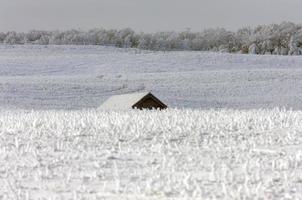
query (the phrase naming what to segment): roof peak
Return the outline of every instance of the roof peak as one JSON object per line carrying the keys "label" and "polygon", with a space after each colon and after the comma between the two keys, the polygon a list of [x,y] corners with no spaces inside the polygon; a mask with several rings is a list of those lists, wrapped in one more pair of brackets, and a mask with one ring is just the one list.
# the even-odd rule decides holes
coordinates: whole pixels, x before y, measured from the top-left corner
{"label": "roof peak", "polygon": [[141,91],[139,92],[138,90],[137,92],[133,92],[125,93],[114,95],[113,96],[121,95],[125,95],[138,94],[148,94],[152,92],[148,91]]}

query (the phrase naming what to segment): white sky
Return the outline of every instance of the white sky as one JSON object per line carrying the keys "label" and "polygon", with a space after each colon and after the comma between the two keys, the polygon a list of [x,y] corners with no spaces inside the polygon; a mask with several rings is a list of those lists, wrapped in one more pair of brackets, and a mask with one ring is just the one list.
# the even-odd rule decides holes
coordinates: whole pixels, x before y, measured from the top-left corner
{"label": "white sky", "polygon": [[135,30],[149,32],[168,30],[175,30],[180,31],[189,28],[195,31],[199,31],[206,28],[217,27],[223,27],[231,30],[235,30],[243,26],[253,26],[261,24],[279,23],[283,21],[291,21],[297,23],[302,22],[302,0],[0,0],[0,31],[16,30],[17,31],[27,31],[32,29],[55,30],[64,30],[74,28],[79,28],[85,30],[96,27],[113,28],[124,28],[129,27]]}

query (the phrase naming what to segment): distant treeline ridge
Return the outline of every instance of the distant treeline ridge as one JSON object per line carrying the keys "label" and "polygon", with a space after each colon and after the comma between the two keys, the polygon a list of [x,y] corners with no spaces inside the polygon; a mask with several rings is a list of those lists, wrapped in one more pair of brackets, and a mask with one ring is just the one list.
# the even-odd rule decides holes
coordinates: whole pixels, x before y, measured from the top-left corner
{"label": "distant treeline ridge", "polygon": [[302,55],[302,26],[289,22],[284,22],[280,24],[261,25],[254,28],[248,27],[242,28],[235,32],[229,31],[222,28],[208,29],[201,32],[192,32],[189,30],[181,32],[176,32],[138,33],[129,28],[118,30],[94,29],[87,31],[78,30],[58,31],[45,31],[33,30],[26,33],[20,33],[12,31],[4,33],[0,33],[0,43],[5,44],[28,44],[51,45],[99,45],[112,46],[124,48],[135,48],[159,51],[182,50],[205,51],[214,51],[236,53],[265,54],[288,55]]}

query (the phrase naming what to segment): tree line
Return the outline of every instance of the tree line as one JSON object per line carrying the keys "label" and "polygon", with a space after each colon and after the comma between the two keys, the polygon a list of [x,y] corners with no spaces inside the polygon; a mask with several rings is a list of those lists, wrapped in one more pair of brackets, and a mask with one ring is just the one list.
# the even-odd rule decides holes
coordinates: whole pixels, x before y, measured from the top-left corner
{"label": "tree line", "polygon": [[96,45],[113,46],[123,48],[134,48],[158,51],[184,50],[201,51],[212,51],[249,54],[264,54],[287,55],[302,55],[302,26],[289,22],[284,22],[280,24],[260,25],[254,28],[250,27],[241,28],[237,31],[229,31],[223,28],[207,29],[201,32],[193,32],[189,30],[178,32],[171,31],[169,32],[162,32],[150,33],[136,32],[129,28],[119,30],[98,28],[87,31],[79,30],[57,31],[47,31],[33,30],[25,33],[12,31],[0,33],[0,44],[21,44],[56,45]]}

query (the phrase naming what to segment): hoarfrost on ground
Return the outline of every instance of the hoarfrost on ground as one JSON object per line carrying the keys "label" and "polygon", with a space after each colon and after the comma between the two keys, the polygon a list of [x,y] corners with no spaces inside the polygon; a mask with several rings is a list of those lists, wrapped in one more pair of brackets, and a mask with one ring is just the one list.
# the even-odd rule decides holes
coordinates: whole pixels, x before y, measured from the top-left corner
{"label": "hoarfrost on ground", "polygon": [[143,51],[135,49],[121,49],[110,47],[88,46],[1,46],[0,48],[0,106],[5,107],[10,107],[30,109],[73,109],[98,107],[104,100],[112,95],[147,90],[151,90],[161,99],[170,106],[175,107],[204,108],[263,108],[284,107],[296,109],[302,109],[302,56],[267,56],[245,55],[199,52],[159,52]]}
{"label": "hoarfrost on ground", "polygon": [[302,111],[272,109],[244,110],[179,110],[169,109],[164,111],[141,111],[107,112],[92,110],[70,111],[40,111],[0,110],[0,199],[181,199],[185,198],[192,199],[302,199]]}

